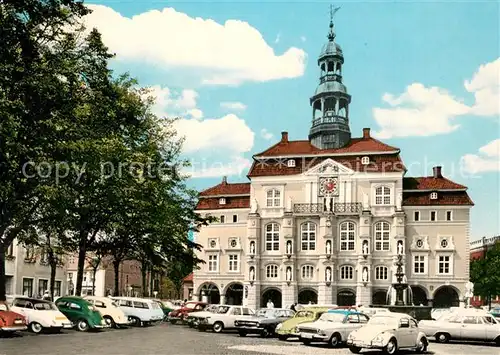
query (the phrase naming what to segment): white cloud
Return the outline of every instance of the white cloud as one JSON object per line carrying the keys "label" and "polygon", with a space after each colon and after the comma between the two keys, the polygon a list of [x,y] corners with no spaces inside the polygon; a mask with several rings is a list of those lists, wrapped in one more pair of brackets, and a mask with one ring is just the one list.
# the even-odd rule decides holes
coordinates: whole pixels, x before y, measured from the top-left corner
{"label": "white cloud", "polygon": [[260,133],[262,138],[266,140],[271,140],[273,138],[273,134],[270,132],[265,128],[263,128]]}
{"label": "white cloud", "polygon": [[279,43],[281,39],[281,33],[278,33],[274,42],[277,43]]}
{"label": "white cloud", "polygon": [[156,100],[152,111],[159,116],[186,116],[199,119],[203,117],[203,113],[200,109],[196,108],[197,104],[198,93],[196,91],[189,89],[185,89],[178,92],[172,90],[167,87],[163,87],[156,85],[149,88],[148,96]]}
{"label": "white cloud", "polygon": [[203,118],[203,111],[197,108],[194,108],[189,110],[188,109],[187,113],[189,116],[195,119],[199,119]]}
{"label": "white cloud", "polygon": [[491,142],[484,146],[479,149],[479,154],[468,154],[463,156],[461,160],[461,164],[465,170],[471,173],[488,172],[493,172],[500,171],[500,138]]}
{"label": "white cloud", "polygon": [[305,36],[301,36],[300,39],[302,42],[306,42],[307,38]]}
{"label": "white cloud", "polygon": [[403,94],[398,96],[388,93],[383,94],[382,100],[391,107],[385,108],[377,107],[373,109],[373,117],[381,129],[373,134],[382,139],[396,137],[419,136],[428,136],[449,133],[457,129],[460,125],[454,120],[458,117],[466,115],[481,116],[500,116],[500,58],[495,61],[481,66],[470,81],[465,81],[464,85],[467,91],[475,95],[475,103],[471,106],[467,105],[460,99],[455,97],[446,90],[436,87],[426,87],[420,83],[414,83],[408,86]]}
{"label": "white cloud", "polygon": [[200,80],[207,84],[239,84],[246,81],[262,82],[271,80],[300,77],[304,74],[306,54],[302,49],[291,47],[282,54],[278,56],[264,39],[259,31],[246,22],[238,20],[227,20],[224,24],[220,24],[211,19],[193,18],[172,8],[165,8],[161,10],[152,10],[127,18],[109,7],[101,5],[87,5],[93,12],[85,18],[88,29],[95,27],[102,33],[104,43],[117,54],[117,59],[144,62],[170,68],[179,67],[200,69]]}
{"label": "white cloud", "polygon": [[194,158],[191,162],[191,166],[183,170],[183,172],[193,178],[203,178],[225,176],[241,176],[246,175],[251,165],[251,160],[242,157],[235,156],[228,162],[218,162],[208,163],[205,161],[198,161]]}
{"label": "white cloud", "polygon": [[240,102],[221,102],[219,106],[225,109],[242,111],[246,109],[247,107],[246,105]]}

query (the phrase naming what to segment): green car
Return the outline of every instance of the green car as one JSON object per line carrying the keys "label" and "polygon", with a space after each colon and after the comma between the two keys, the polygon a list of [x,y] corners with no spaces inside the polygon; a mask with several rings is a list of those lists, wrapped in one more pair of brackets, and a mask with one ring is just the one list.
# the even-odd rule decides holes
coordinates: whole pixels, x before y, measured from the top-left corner
{"label": "green car", "polygon": [[75,296],[65,296],[57,299],[55,303],[59,310],[61,312],[73,323],[78,331],[87,331],[90,329],[99,329],[105,327],[106,324],[98,310],[93,305],[83,298]]}
{"label": "green car", "polygon": [[297,330],[297,326],[302,323],[308,322],[312,322],[318,319],[323,313],[327,312],[331,308],[325,307],[307,307],[307,308],[299,310],[293,317],[279,324],[276,328],[276,333],[280,340],[286,340],[293,337],[299,337],[299,334]]}

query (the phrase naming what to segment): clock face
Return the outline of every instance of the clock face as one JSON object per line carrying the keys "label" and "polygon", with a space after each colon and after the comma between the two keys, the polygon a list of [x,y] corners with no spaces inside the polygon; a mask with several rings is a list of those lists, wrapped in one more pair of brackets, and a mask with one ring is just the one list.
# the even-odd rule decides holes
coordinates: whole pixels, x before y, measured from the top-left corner
{"label": "clock face", "polygon": [[338,179],[335,177],[332,177],[328,178],[323,178],[320,180],[320,184],[319,189],[320,187],[320,193],[322,196],[327,195],[335,195],[337,192],[337,183]]}

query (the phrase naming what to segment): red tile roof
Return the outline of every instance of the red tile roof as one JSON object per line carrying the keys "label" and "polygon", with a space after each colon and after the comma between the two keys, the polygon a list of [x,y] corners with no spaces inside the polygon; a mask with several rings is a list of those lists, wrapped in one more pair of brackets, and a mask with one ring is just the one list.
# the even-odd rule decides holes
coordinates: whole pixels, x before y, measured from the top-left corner
{"label": "red tile roof", "polygon": [[226,202],[223,206],[219,204],[219,198],[200,198],[197,205],[196,210],[227,209],[250,208],[250,196],[243,196],[241,197],[226,197]]}
{"label": "red tile roof", "polygon": [[201,192],[200,191],[200,196],[220,196],[241,195],[250,195],[250,183],[228,183],[224,181],[219,184],[209,188]]}
{"label": "red tile roof", "polygon": [[292,156],[324,154],[338,154],[355,153],[378,152],[382,152],[399,151],[399,148],[393,147],[371,137],[365,138],[352,138],[348,145],[344,147],[336,149],[320,149],[312,145],[309,140],[289,141],[282,140],[266,150],[254,156]]}
{"label": "red tile roof", "polygon": [[444,177],[440,177],[436,178],[431,176],[432,177],[408,177],[404,178],[403,183],[403,188],[406,190],[441,190],[466,189],[466,186],[461,185],[450,180]]}
{"label": "red tile roof", "polygon": [[344,156],[320,157],[316,157],[296,159],[296,167],[288,167],[286,162],[272,158],[263,160],[259,159],[254,161],[247,176],[249,177],[290,175],[295,175],[303,173],[324,161],[327,159],[331,159],[354,171],[370,173],[393,172],[402,172],[406,170],[403,162],[398,154],[383,154],[379,155],[374,155],[370,156],[370,164],[366,165],[361,164],[361,156],[350,155]]}
{"label": "red tile roof", "polygon": [[444,191],[438,192],[438,199],[430,199],[430,192],[403,192],[403,206],[409,206],[424,205],[428,206],[437,205],[468,205],[473,206],[474,204],[468,195],[466,191],[456,190],[458,191]]}
{"label": "red tile roof", "polygon": [[193,273],[190,273],[190,274],[185,277],[184,276],[183,282],[193,282]]}

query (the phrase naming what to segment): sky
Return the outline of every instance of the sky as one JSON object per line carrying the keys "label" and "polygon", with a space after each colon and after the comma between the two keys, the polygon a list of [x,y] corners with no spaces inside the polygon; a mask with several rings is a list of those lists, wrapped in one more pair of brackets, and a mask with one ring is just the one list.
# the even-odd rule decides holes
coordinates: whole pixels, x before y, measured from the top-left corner
{"label": "sky", "polygon": [[[102,33],[104,42],[116,56],[111,65],[116,73],[128,72],[156,98],[154,109],[159,115],[180,117],[174,127],[184,139],[184,156],[192,162],[189,185],[199,190],[215,185],[227,174],[229,182],[244,182],[253,155],[276,143],[283,131],[288,131],[291,140],[307,139],[312,117],[309,101],[319,82],[318,54],[327,40],[330,3],[321,1],[312,2],[284,1],[211,1],[95,0],[85,2],[93,11],[86,19],[88,28],[95,27]],[[431,176],[433,166],[442,165],[443,175],[466,186],[475,205],[471,213],[471,240],[500,234],[500,4],[492,1],[402,1],[397,3],[386,1],[355,1],[334,3],[341,7],[334,17],[336,40],[344,52],[343,81],[353,98],[349,109],[352,137],[361,136],[362,127],[371,127],[374,136],[388,144],[400,148],[402,158],[409,170],[406,176]]]}

